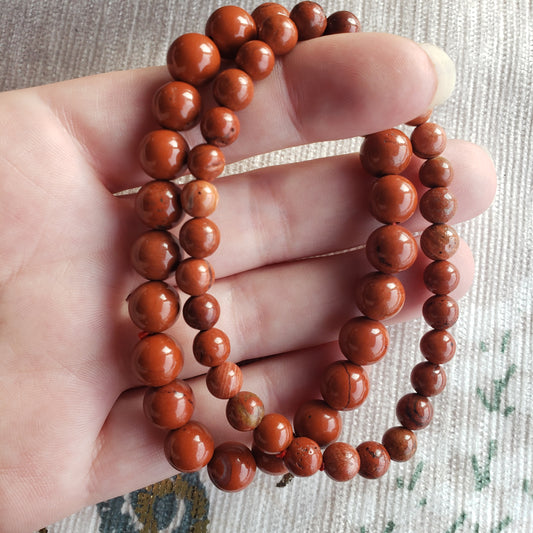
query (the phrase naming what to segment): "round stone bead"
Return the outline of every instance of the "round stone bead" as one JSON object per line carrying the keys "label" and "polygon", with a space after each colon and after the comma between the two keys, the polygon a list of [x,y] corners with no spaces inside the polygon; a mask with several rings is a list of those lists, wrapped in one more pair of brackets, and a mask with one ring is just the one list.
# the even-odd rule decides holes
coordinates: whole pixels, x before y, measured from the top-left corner
{"label": "round stone bead", "polygon": [[320,446],[326,446],[337,439],[342,428],[342,422],[341,417],[338,411],[332,408],[324,400],[309,400],[300,405],[294,416],[294,430],[297,435],[301,437],[308,437],[314,441]]}
{"label": "round stone bead", "polygon": [[143,139],[140,144],[139,155],[141,167],[150,177],[160,180],[170,180],[175,178],[184,167],[187,158],[188,146],[184,138],[177,132],[165,129],[160,129],[148,133]]}
{"label": "round stone bead", "polygon": [[208,464],[207,469],[209,477],[214,485],[219,489],[228,492],[237,492],[247,487],[252,481],[255,475],[256,469],[256,462],[252,453],[244,444],[237,442],[226,442],[216,447],[212,458]]}
{"label": "round stone bead", "polygon": [[321,378],[320,389],[323,397],[330,407],[337,410],[351,410],[357,408],[366,400],[369,390],[369,381],[368,376],[363,367],[343,360],[329,364]]}
{"label": "round stone bead", "polygon": [[425,301],[422,309],[423,317],[430,326],[435,329],[447,329],[453,326],[459,317],[459,308],[457,302],[451,297],[447,295],[435,295]]}
{"label": "round stone bead", "polygon": [[156,230],[151,230],[142,234],[137,238],[132,247],[130,253],[130,258],[133,268],[142,276],[150,280],[165,280],[176,268],[181,258],[181,254],[178,241],[173,235],[166,231]]}
{"label": "round stone bead", "polygon": [[452,183],[454,175],[453,169],[450,162],[444,156],[439,156],[434,158],[429,159],[423,163],[419,170],[419,178],[422,184],[427,187],[447,187]]}
{"label": "round stone bead", "polygon": [[221,7],[215,10],[210,16],[207,21],[205,29],[205,34],[212,39],[218,48],[222,57],[227,58],[233,58],[241,45],[248,41],[256,38],[257,34],[256,23],[250,14],[240,7],[230,5]]}
{"label": "round stone bead", "polygon": [[214,442],[212,437],[206,427],[199,422],[191,420],[183,426],[167,434],[164,445],[165,454],[170,464],[176,469],[181,472],[194,472],[199,470],[205,466],[211,460],[214,450]]}
{"label": "round stone bead", "polygon": [[202,259],[211,255],[215,252],[219,245],[220,241],[220,232],[218,226],[208,218],[203,217],[193,218],[184,223],[179,232],[179,241],[184,251],[192,257]]}
{"label": "round stone bead", "polygon": [[254,445],[265,453],[272,454],[278,454],[287,448],[293,439],[293,432],[291,424],[285,416],[277,413],[269,413],[264,416],[260,423],[253,431]]}
{"label": "round stone bead", "polygon": [[274,14],[264,20],[258,30],[258,35],[259,39],[267,43],[270,47],[276,56],[281,56],[290,52],[298,42],[298,31],[293,21],[287,16],[280,14]]}
{"label": "round stone bead", "polygon": [[226,405],[226,416],[231,426],[240,431],[250,431],[257,427],[261,421],[264,415],[264,405],[260,398],[252,392],[245,391],[241,391],[229,399]]}
{"label": "round stone bead", "polygon": [[412,149],[410,140],[404,133],[397,129],[393,128],[365,136],[360,149],[360,157],[361,163],[364,169],[371,174],[377,177],[392,174],[398,175],[407,168],[411,160],[412,154]]}
{"label": "round stone bead", "polygon": [[252,13],[252,16],[256,23],[258,29],[264,21],[268,18],[273,15],[281,15],[289,17],[290,13],[285,7],[278,3],[270,2],[266,2],[256,7]]}
{"label": "round stone bead", "polygon": [[396,273],[410,268],[416,260],[418,249],[417,243],[412,235],[408,230],[397,224],[388,224],[378,228],[371,233],[366,242],[366,256],[372,266],[381,272],[389,274]]}
{"label": "round stone bead", "polygon": [[420,212],[425,219],[433,223],[444,223],[452,219],[456,212],[457,204],[455,197],[447,187],[438,187],[427,190],[421,197],[419,205]]}
{"label": "round stone bead", "polygon": [[411,140],[413,153],[419,157],[425,159],[433,158],[441,154],[444,150],[446,146],[446,134],[443,128],[436,124],[430,122],[426,122],[414,128],[411,134]]}
{"label": "round stone bead", "polygon": [[389,335],[384,325],[380,322],[364,317],[355,317],[346,322],[341,329],[339,335],[339,346],[345,357],[353,363],[359,365],[368,365],[373,364],[382,359],[387,351],[389,343]]}
{"label": "round stone bead", "polygon": [[194,411],[194,396],[191,388],[184,380],[176,380],[157,388],[148,388],[144,396],[143,409],[146,417],[154,423],[158,427],[166,429],[176,429],[185,425],[191,418]]}
{"label": "round stone bead", "polygon": [[376,320],[384,320],[392,317],[398,313],[404,305],[405,299],[405,291],[403,286],[398,278],[392,275],[378,272],[366,274],[360,281],[356,290],[355,297],[356,303],[361,312],[369,318]]}
{"label": "round stone bead", "polygon": [[434,364],[443,364],[449,362],[455,354],[456,348],[456,343],[454,338],[447,330],[439,330],[433,329],[424,334],[420,341],[420,349],[423,356],[430,362]]}
{"label": "round stone bead", "polygon": [[417,191],[411,182],[403,176],[395,175],[387,175],[376,180],[371,190],[370,199],[370,210],[372,215],[379,221],[386,224],[398,223],[402,223],[409,219],[415,211],[417,206]]}
{"label": "round stone bead", "polygon": [[417,439],[415,433],[408,429],[402,426],[397,426],[388,429],[382,437],[382,445],[386,448],[392,461],[404,462],[412,458],[416,451],[417,447]]}
{"label": "round stone bead", "polygon": [[156,229],[168,229],[176,225],[180,220],[183,214],[180,201],[180,189],[171,181],[151,181],[142,186],[135,196],[135,210],[137,215],[143,223],[149,227]]}
{"label": "round stone bead", "polygon": [[416,393],[409,393],[404,396],[398,401],[396,409],[396,415],[401,425],[408,429],[415,431],[426,428],[431,422],[433,415],[433,407],[429,399],[426,397]]}
{"label": "round stone bead", "polygon": [[229,357],[230,351],[230,342],[228,336],[221,330],[217,328],[211,328],[204,331],[200,331],[195,337],[193,343],[193,354],[196,360],[202,365],[212,367],[220,365]]}
{"label": "round stone bead", "polygon": [[196,296],[190,297],[183,306],[183,316],[186,323],[192,328],[200,330],[206,330],[213,327],[218,321],[220,314],[220,306],[215,297],[207,293]]}
{"label": "round stone bead", "polygon": [[444,389],[446,385],[446,374],[444,369],[442,366],[433,364],[429,362],[422,362],[414,366],[412,370],[410,378],[413,389],[419,394],[423,396],[430,397],[440,394]]}
{"label": "round stone bead", "polygon": [[329,477],[336,481],[343,482],[353,479],[359,471],[360,463],[359,455],[356,449],[348,443],[340,442],[335,442],[328,446],[323,453],[323,462],[324,470]]}
{"label": "round stone bead", "polygon": [[188,258],[180,263],[177,268],[175,278],[179,289],[189,295],[194,296],[199,296],[207,292],[213,284],[215,279],[215,275],[211,265],[208,261],[202,259]]}
{"label": "round stone bead", "polygon": [[180,347],[172,337],[163,333],[158,333],[143,337],[136,345],[133,350],[132,359],[132,368],[135,375],[144,385],[155,387],[159,387],[171,382],[178,376],[183,366],[183,355]]}
{"label": "round stone bead", "polygon": [[449,262],[444,260],[442,261],[435,261],[427,265],[424,271],[423,277],[426,288],[435,294],[443,295],[448,294],[457,288],[460,280],[460,273],[456,266]]}
{"label": "round stone bead", "polygon": [[298,39],[301,41],[319,37],[324,34],[327,24],[327,18],[321,6],[315,2],[306,0],[298,3],[292,9],[290,13],[290,17],[295,24],[298,30]]}
{"label": "round stone bead", "polygon": [[284,460],[285,464],[290,472],[295,476],[302,477],[307,477],[312,475],[318,471],[322,465],[322,454],[319,445],[311,439],[306,437],[297,437],[292,441],[287,450]]}
{"label": "round stone bead", "polygon": [[158,89],[154,95],[152,103],[153,112],[156,119],[162,127],[172,130],[188,130],[195,126],[199,121],[201,109],[201,98],[199,93],[196,88],[186,82],[174,81],[167,83]]}
{"label": "round stone bead", "polygon": [[418,126],[428,121],[433,111],[434,110],[430,109],[429,110],[422,114],[407,122],[406,123],[407,125],[412,126]]}
{"label": "round stone bead", "polygon": [[270,47],[262,41],[257,40],[253,40],[247,42],[240,47],[237,53],[235,60],[236,64],[249,75],[252,80],[256,81],[264,79],[272,72],[275,62],[275,57],[274,53]]}
{"label": "round stone bead", "polygon": [[338,11],[330,15],[327,19],[327,25],[324,34],[326,35],[344,33],[356,33],[361,31],[361,25],[359,20],[353,13],[343,10],[342,11]]}
{"label": "round stone bead", "polygon": [[199,180],[212,181],[222,173],[225,167],[225,157],[222,151],[216,146],[208,144],[199,144],[190,150],[188,157],[188,168],[192,175]]}
{"label": "round stone bead", "polygon": [[357,450],[360,460],[359,474],[363,477],[369,479],[376,479],[383,476],[387,471],[390,465],[390,457],[386,448],[380,443],[373,441],[365,441],[358,446]]}
{"label": "round stone bead", "polygon": [[206,217],[210,215],[215,211],[218,204],[219,196],[216,187],[208,181],[202,180],[195,180],[186,184],[182,189],[180,197],[182,207],[186,213],[193,217]]}
{"label": "round stone bead", "polygon": [[420,245],[422,250],[427,257],[433,260],[446,260],[454,255],[459,247],[460,241],[459,237],[454,228],[446,224],[433,224],[425,229],[421,235],[420,240]]}
{"label": "round stone bead", "polygon": [[200,124],[201,132],[207,143],[212,144],[219,147],[223,147],[232,144],[238,137],[240,130],[240,123],[238,117],[232,110],[225,107],[213,107],[205,112]]}
{"label": "round stone bead", "polygon": [[215,397],[221,399],[228,399],[236,395],[241,390],[243,378],[240,368],[234,362],[226,361],[219,365],[211,368],[210,368],[206,375],[206,385],[211,394]]}
{"label": "round stone bead", "polygon": [[167,65],[171,76],[178,81],[183,81],[194,86],[199,86],[211,80],[218,73],[221,61],[219,50],[213,41],[207,36],[197,33],[189,33],[179,36],[171,45],[167,54]]}
{"label": "round stone bead", "polygon": [[172,287],[161,281],[148,281],[136,288],[127,298],[130,317],[133,323],[142,330],[151,333],[156,333],[161,332],[167,329],[176,321],[180,307],[178,294]]}
{"label": "round stone bead", "polygon": [[257,467],[262,471],[270,475],[275,475],[277,476],[286,474],[288,470],[283,459],[280,455],[267,454],[263,452],[254,445],[252,448],[252,452],[256,461]]}
{"label": "round stone bead", "polygon": [[218,104],[234,111],[238,111],[247,107],[252,100],[254,92],[253,82],[250,76],[243,70],[235,68],[229,68],[219,73],[213,83],[213,95]]}

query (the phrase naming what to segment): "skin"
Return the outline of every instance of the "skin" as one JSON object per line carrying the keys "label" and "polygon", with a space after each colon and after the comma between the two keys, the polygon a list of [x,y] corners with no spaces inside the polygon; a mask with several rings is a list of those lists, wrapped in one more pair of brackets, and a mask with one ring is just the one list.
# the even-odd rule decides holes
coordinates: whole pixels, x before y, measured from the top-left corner
{"label": "skin", "polygon": [[[89,505],[174,475],[162,452],[163,432],[151,426],[142,413],[143,392],[127,363],[138,333],[127,317],[125,298],[141,281],[128,264],[128,248],[143,229],[133,214],[132,197],[112,194],[146,182],[136,160],[137,143],[147,131],[155,128],[148,105],[154,90],[169,79],[164,67],[102,75],[0,95],[0,225],[4,229],[0,243],[0,413],[0,501],[1,531],[27,531],[39,528]],[[232,361],[262,358],[243,367],[245,387],[260,395],[268,412],[291,414],[296,403],[318,391],[318,381],[326,363],[341,357],[335,342],[341,324],[357,313],[352,299],[357,279],[369,269],[360,248],[345,254],[295,261],[304,257],[360,247],[371,230],[379,225],[367,213],[365,196],[372,180],[362,170],[356,154],[272,168],[219,179],[220,204],[213,217],[224,238],[212,261],[218,280],[212,292],[219,300],[223,312],[218,325],[232,340]],[[435,73],[425,53],[409,40],[385,35],[339,35],[303,43],[277,64],[270,78],[257,84],[253,103],[240,114],[241,137],[224,151],[228,162],[292,145],[362,135],[402,123],[426,111],[436,87]],[[450,159],[457,174],[452,188],[460,205],[454,223],[477,216],[490,205],[495,189],[495,172],[490,158],[479,146],[451,140],[444,155]],[[221,402],[210,398],[190,348],[194,333],[180,321],[168,331],[182,342],[186,362],[181,377],[188,378],[198,402],[194,418],[209,425],[217,444],[227,438],[244,440],[247,436],[228,429]],[[422,270],[427,261],[421,258],[409,272],[401,275],[408,295],[405,308],[393,321],[418,317],[427,292],[422,287]],[[470,249],[463,242],[454,260],[463,278],[453,297],[463,296],[472,280],[474,268]],[[424,222],[416,215],[406,225],[412,230],[423,230]],[[198,130],[186,133],[191,146],[201,141]],[[414,178],[418,164],[414,163],[408,171]]]}

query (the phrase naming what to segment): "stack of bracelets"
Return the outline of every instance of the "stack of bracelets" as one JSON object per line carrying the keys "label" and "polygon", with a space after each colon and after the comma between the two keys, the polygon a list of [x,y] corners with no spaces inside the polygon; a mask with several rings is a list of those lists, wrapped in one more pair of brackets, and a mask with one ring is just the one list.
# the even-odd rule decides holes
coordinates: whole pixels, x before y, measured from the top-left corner
{"label": "stack of bracelets", "polygon": [[[138,191],[134,205],[140,220],[150,228],[135,241],[131,254],[133,268],[147,280],[127,297],[131,321],[142,331],[132,354],[135,374],[148,388],[144,397],[144,413],[155,425],[169,430],[163,445],[168,462],[180,472],[194,472],[206,466],[213,485],[224,491],[239,491],[252,482],[257,466],[265,473],[310,476],[320,469],[336,481],[348,481],[358,473],[365,478],[378,478],[386,473],[391,461],[406,461],[415,454],[417,441],[414,431],[427,427],[433,416],[431,397],[442,392],[447,380],[442,364],[453,358],[456,343],[448,330],[458,318],[458,304],[448,295],[459,284],[459,270],[448,260],[458,248],[460,238],[448,223],[456,211],[456,200],[448,188],[454,176],[450,163],[441,155],[447,142],[443,128],[427,120],[432,111],[407,123],[414,127],[410,138],[397,128],[366,135],[360,149],[361,166],[375,179],[370,196],[370,213],[383,225],[371,233],[366,243],[366,256],[376,270],[361,278],[354,298],[362,315],[351,319],[340,329],[339,348],[345,358],[330,364],[322,375],[320,389],[323,399],[306,401],[297,409],[292,423],[280,413],[265,413],[262,400],[252,392],[243,391],[241,368],[229,361],[230,341],[223,331],[215,327],[220,314],[219,302],[208,292],[214,282],[214,272],[207,258],[216,251],[220,240],[219,228],[208,218],[217,208],[218,194],[214,181],[224,170],[225,159],[221,148],[236,141],[240,129],[236,112],[246,107],[253,97],[254,83],[270,75],[277,57],[288,53],[299,41],[335,33],[360,31],[359,21],[353,14],[342,10],[327,18],[319,4],[305,0],[289,11],[277,3],[263,3],[250,14],[238,7],[219,7],[207,20],[205,34],[186,33],[173,42],[167,54],[168,68],[173,80],[156,90],[152,108],[161,128],[147,134],[140,145],[140,166],[153,179]],[[417,210],[417,189],[402,174],[414,155],[425,160],[419,170],[420,183],[428,188],[420,198],[419,211],[430,224],[419,237],[422,251],[432,261],[424,271],[424,285],[434,294],[423,305],[423,316],[432,329],[421,338],[420,349],[426,360],[413,367],[410,379],[415,392],[404,395],[395,406],[399,425],[386,430],[380,442],[366,441],[356,446],[336,441],[341,431],[340,411],[357,409],[368,396],[369,382],[365,366],[378,362],[388,350],[389,336],[382,322],[401,311],[406,291],[395,274],[409,268],[417,257],[417,244],[411,233],[401,225]],[[210,368],[206,376],[207,389],[217,398],[227,399],[226,416],[230,425],[241,432],[253,431],[253,449],[238,442],[226,442],[217,446],[205,425],[192,419],[195,400],[190,385],[177,378],[184,361],[178,342],[164,332],[177,320],[180,306],[177,290],[165,281],[174,272],[178,289],[189,296],[183,307],[183,318],[189,326],[198,330],[192,348],[196,361]],[[199,125],[205,142],[190,149],[180,132]],[[203,110],[197,88],[210,83],[217,106]],[[194,179],[180,189],[171,181],[187,166]],[[169,230],[180,222],[183,211],[192,217],[181,226],[178,240]],[[232,67],[221,70],[221,57],[225,60]],[[189,256],[182,260],[181,249]]]}

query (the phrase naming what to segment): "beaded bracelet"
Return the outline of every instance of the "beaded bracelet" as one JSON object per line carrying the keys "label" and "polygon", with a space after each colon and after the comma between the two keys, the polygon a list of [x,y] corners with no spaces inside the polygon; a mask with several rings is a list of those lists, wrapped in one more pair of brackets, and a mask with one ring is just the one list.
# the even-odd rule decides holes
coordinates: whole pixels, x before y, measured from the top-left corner
{"label": "beaded bracelet", "polygon": [[[454,176],[450,162],[441,156],[447,142],[443,128],[427,121],[432,111],[407,123],[415,128],[409,137],[396,128],[365,136],[360,151],[361,166],[376,179],[370,194],[370,212],[383,225],[371,233],[366,243],[366,256],[375,270],[361,279],[354,299],[362,315],[351,319],[339,330],[339,348],[345,358],[327,366],[319,386],[323,399],[304,402],[295,413],[293,423],[279,413],[266,414],[260,397],[242,389],[241,369],[229,360],[230,342],[226,334],[216,327],[221,307],[209,291],[216,276],[207,258],[216,251],[220,241],[219,228],[208,218],[217,208],[218,194],[213,181],[224,171],[225,159],[221,148],[237,140],[240,128],[236,112],[246,107],[253,98],[254,83],[269,76],[277,57],[288,53],[299,41],[330,34],[361,31],[357,17],[344,10],[327,17],[318,3],[303,1],[289,11],[277,3],[263,3],[250,14],[235,6],[220,7],[208,18],[205,34],[186,33],[173,42],[167,54],[168,69],[173,79],[155,92],[152,111],[162,128],[148,133],[140,145],[140,165],[152,179],[136,194],[135,207],[140,220],[150,228],[133,243],[131,258],[134,269],[147,280],[127,297],[131,320],[142,331],[132,357],[134,372],[147,387],[143,404],[145,414],[155,425],[168,430],[164,447],[167,460],[180,472],[194,472],[207,465],[209,477],[219,489],[237,492],[251,483],[257,467],[273,476],[289,472],[296,476],[309,476],[322,469],[337,482],[352,479],[357,473],[366,478],[379,478],[388,470],[391,461],[406,461],[415,454],[417,441],[414,431],[427,427],[434,413],[430,397],[441,393],[447,381],[443,366],[455,354],[455,342],[448,330],[458,318],[458,305],[449,295],[459,284],[459,270],[448,260],[460,245],[456,232],[447,223],[456,211],[456,200],[448,188]],[[401,175],[414,155],[425,160],[419,170],[419,180],[427,188],[418,204],[422,216],[432,224],[423,231],[419,243],[424,254],[433,261],[424,270],[424,284],[434,295],[423,304],[423,316],[432,329],[421,338],[420,349],[426,360],[413,367],[410,380],[415,392],[401,397],[395,409],[400,425],[386,430],[380,442],[366,441],[356,446],[336,441],[341,431],[340,411],[359,408],[368,396],[369,382],[365,367],[380,361],[388,350],[389,337],[383,321],[397,314],[404,304],[405,290],[395,274],[410,268],[417,256],[417,243],[409,231],[401,226],[417,210],[417,191],[409,180]],[[235,441],[216,446],[206,426],[192,419],[195,396],[186,381],[176,379],[184,363],[179,344],[165,332],[177,319],[180,307],[177,290],[164,281],[174,272],[178,289],[189,296],[182,310],[185,323],[199,331],[193,341],[193,357],[208,368],[206,386],[216,398],[227,399],[226,420],[239,431],[253,431],[253,449]],[[180,132],[199,124],[205,142],[190,149]],[[203,110],[198,87],[210,84],[217,106]],[[186,165],[193,179],[180,190],[172,181]],[[180,222],[184,210],[191,218],[181,226],[178,240],[169,230]],[[221,71],[221,57],[234,65]],[[181,249],[189,256],[182,260]]]}

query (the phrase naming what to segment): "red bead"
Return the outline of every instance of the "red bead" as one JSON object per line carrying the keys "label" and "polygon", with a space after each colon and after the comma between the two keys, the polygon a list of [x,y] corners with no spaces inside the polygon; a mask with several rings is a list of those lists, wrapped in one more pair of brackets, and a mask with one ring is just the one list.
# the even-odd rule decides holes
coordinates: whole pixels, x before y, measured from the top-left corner
{"label": "red bead", "polygon": [[392,224],[393,223],[402,223],[409,219],[416,210],[417,202],[417,191],[411,182],[402,176],[394,175],[387,175],[376,180],[372,188],[370,198],[370,210],[373,216],[382,223]]}
{"label": "red bead", "polygon": [[177,132],[165,129],[161,129],[150,132],[146,135],[141,142],[140,147],[140,162],[141,166],[146,173],[154,179],[163,180],[171,180],[178,176],[178,175],[184,167],[187,159],[188,146],[184,138]]}
{"label": "red bead", "polygon": [[193,218],[184,223],[179,232],[179,241],[184,251],[192,257],[202,259],[211,255],[216,251],[220,242],[220,232],[217,226],[211,219],[204,217]]}
{"label": "red bead", "polygon": [[424,357],[430,362],[436,364],[443,364],[449,362],[455,354],[456,348],[455,338],[446,330],[436,330],[434,329],[425,333],[420,342],[420,350]]}
{"label": "red bead", "polygon": [[221,330],[217,328],[212,328],[207,330],[199,332],[195,337],[193,343],[193,353],[196,360],[202,365],[211,367],[220,365],[229,357],[230,351],[230,341],[226,334]]}
{"label": "red bead", "polygon": [[180,220],[183,214],[180,201],[180,190],[174,183],[166,181],[151,181],[141,187],[135,197],[135,210],[137,215],[144,224],[155,229],[168,229],[176,225]]}
{"label": "red bead", "polygon": [[240,431],[250,431],[257,427],[261,421],[264,415],[264,405],[260,398],[252,392],[245,391],[241,391],[227,401],[226,408],[226,416],[231,426]]}
{"label": "red bead", "polygon": [[428,159],[438,156],[443,152],[446,146],[446,134],[443,128],[436,124],[435,123],[425,122],[414,129],[411,135],[411,141],[414,154],[421,158]]}
{"label": "red bead", "polygon": [[201,98],[199,92],[191,85],[187,83],[177,81],[173,81],[165,84],[157,90],[153,98],[152,106],[154,115],[156,119],[162,127],[172,130],[188,130],[195,126],[199,121],[201,109]]}
{"label": "red bead", "polygon": [[210,368],[206,375],[206,385],[211,394],[217,398],[222,399],[228,399],[236,395],[241,390],[243,378],[240,368],[234,363],[229,361],[226,361],[217,366]]}
{"label": "red bead", "polygon": [[175,380],[159,388],[148,388],[144,396],[143,409],[146,417],[159,427],[169,429],[176,429],[185,425],[190,420],[194,410],[194,396],[191,388],[184,380]]}
{"label": "red bead", "polygon": [[411,160],[412,154],[411,142],[407,136],[399,130],[395,129],[389,129],[366,136],[363,141],[360,150],[360,158],[362,166],[366,171],[375,176],[384,176],[389,174],[393,174],[397,175],[407,168]]}
{"label": "red bead", "polygon": [[447,260],[455,254],[459,246],[460,240],[454,228],[445,224],[433,224],[425,229],[421,235],[420,240],[420,245],[422,250],[426,256],[433,260]]}
{"label": "red bead", "polygon": [[258,33],[259,39],[267,43],[270,47],[276,56],[281,56],[286,54],[292,50],[297,43],[298,39],[298,31],[293,21],[287,16],[280,14],[274,14],[269,17],[259,26]]}
{"label": "red bead", "polygon": [[205,466],[210,460],[214,451],[214,442],[212,437],[206,427],[201,423],[194,421],[189,421],[186,425],[168,433],[165,442],[164,449],[167,459],[172,466],[181,472],[194,472],[199,470]]}
{"label": "red bead", "polygon": [[208,144],[200,144],[191,149],[188,155],[188,168],[193,176],[200,180],[212,181],[222,173],[225,167],[225,158],[223,152],[216,146]]}
{"label": "red bead", "polygon": [[451,297],[447,295],[435,295],[426,300],[423,306],[422,312],[425,320],[433,329],[447,329],[453,326],[459,317],[459,308],[457,302]]}
{"label": "red bead", "polygon": [[363,314],[372,319],[377,320],[384,320],[392,317],[400,311],[405,301],[405,291],[399,279],[392,275],[378,272],[365,275],[360,281],[356,291],[355,298],[357,305]]}
{"label": "red bead", "polygon": [[327,24],[325,32],[325,35],[344,33],[356,33],[361,31],[361,24],[358,18],[352,13],[348,11],[337,11],[329,16],[327,19]]}
{"label": "red bead", "polygon": [[177,268],[175,277],[177,285],[181,291],[192,296],[199,296],[207,292],[213,284],[215,279],[215,274],[209,262],[203,259],[188,258],[180,263]]}
{"label": "red bead", "polygon": [[348,481],[354,477],[359,472],[360,462],[359,455],[356,449],[349,444],[342,442],[335,442],[328,446],[323,453],[323,461],[324,469],[327,475],[334,480],[341,482]]}
{"label": "red bead", "polygon": [[342,428],[342,421],[339,412],[332,408],[325,402],[321,400],[309,400],[300,405],[294,416],[294,430],[297,435],[301,437],[308,437],[314,440],[320,446],[325,446],[337,439]]}
{"label": "red bead", "polygon": [[417,447],[417,439],[415,433],[408,429],[401,426],[397,426],[391,428],[386,431],[382,438],[382,443],[389,453],[391,460],[399,462],[404,462],[412,458],[416,451]]}
{"label": "red bead", "polygon": [[408,125],[411,126],[418,126],[428,121],[433,111],[431,108],[424,113],[405,123]]}
{"label": "red bead", "polygon": [[132,265],[139,274],[149,280],[166,280],[176,268],[181,258],[181,254],[178,241],[173,235],[165,231],[156,230],[152,230],[142,234],[137,238],[132,247],[130,253],[130,257]]}
{"label": "red bead", "polygon": [[401,425],[411,430],[418,430],[426,428],[431,422],[433,415],[433,407],[429,399],[426,397],[416,393],[405,394],[398,402],[396,409],[396,415]]}
{"label": "red bead", "polygon": [[281,15],[289,17],[290,13],[285,7],[278,3],[270,2],[266,2],[256,7],[252,13],[252,16],[256,23],[258,29],[264,21],[268,18],[273,15]]}
{"label": "red bead", "polygon": [[205,112],[201,122],[201,133],[208,143],[220,147],[226,146],[232,144],[238,137],[240,130],[240,125],[238,117],[232,110],[225,107],[214,107]]}
{"label": "red bead", "polygon": [[315,2],[306,0],[299,3],[294,6],[290,13],[290,17],[295,24],[298,30],[298,39],[301,41],[319,37],[324,34],[327,24],[327,18],[321,6]]}
{"label": "red bead", "polygon": [[235,60],[236,64],[249,75],[252,80],[256,81],[264,79],[272,72],[275,64],[275,57],[274,53],[270,47],[262,41],[256,40],[252,40],[244,44],[239,48]]}
{"label": "red bead", "polygon": [[294,475],[300,477],[307,477],[312,475],[318,471],[322,464],[322,454],[319,445],[311,439],[306,437],[297,437],[292,442],[287,449],[287,452],[284,458],[285,464],[290,472]]}
{"label": "red bead", "polygon": [[362,365],[368,365],[373,364],[380,360],[386,354],[389,343],[389,335],[384,325],[380,322],[364,317],[357,317],[351,319],[342,326],[339,335],[339,346],[346,358],[355,364]]}
{"label": "red bead", "polygon": [[429,362],[421,362],[412,369],[411,376],[411,383],[415,391],[422,396],[430,397],[440,394],[444,389],[446,385],[446,374],[442,366],[433,364]]}
{"label": "red bead", "polygon": [[351,410],[357,408],[366,400],[369,390],[369,381],[368,376],[364,368],[358,365],[342,360],[329,364],[321,378],[320,389],[323,397],[330,407],[337,410]]}
{"label": "red bead", "polygon": [[423,163],[419,170],[419,178],[422,184],[427,187],[448,187],[453,180],[454,174],[453,169],[449,161],[445,157],[439,156],[428,160]]}
{"label": "red bead", "polygon": [[234,111],[238,111],[247,107],[252,100],[254,92],[254,86],[251,77],[243,70],[235,68],[229,68],[219,73],[213,83],[213,95],[218,104]]}
{"label": "red bead", "polygon": [[427,190],[421,197],[419,206],[420,212],[425,219],[433,223],[442,223],[447,222],[452,219],[456,212],[457,205],[455,197],[447,187],[437,187]]}
{"label": "red bead", "polygon": [[210,215],[215,211],[218,204],[219,196],[218,192],[215,186],[208,181],[202,180],[195,180],[186,184],[181,191],[181,203],[183,208],[186,213],[193,217],[206,217]]}
{"label": "red bead", "polygon": [[256,463],[251,451],[244,444],[237,442],[226,442],[216,447],[212,457],[207,467],[209,477],[214,485],[219,489],[228,492],[236,492],[244,489],[251,483],[255,475],[256,469]]}
{"label": "red bead", "polygon": [[365,441],[356,448],[360,458],[360,465],[359,474],[363,477],[369,479],[376,479],[383,476],[387,471],[390,465],[390,457],[385,447],[380,443],[373,441]]}
{"label": "red bead", "polygon": [[265,453],[274,454],[278,454],[287,448],[293,439],[293,432],[292,427],[288,419],[282,415],[277,413],[269,413],[264,416],[259,424],[253,431],[254,445]]}
{"label": "red bead", "polygon": [[183,316],[186,323],[192,328],[200,330],[206,330],[213,327],[218,321],[220,314],[220,306],[215,297],[207,293],[196,296],[190,297],[186,302],[183,308]]}
{"label": "red bead", "polygon": [[451,263],[447,261],[435,261],[426,266],[424,273],[424,282],[427,288],[435,294],[448,294],[457,288],[460,280],[460,274],[457,268]]}
{"label": "red bead", "polygon": [[282,456],[278,455],[266,454],[260,450],[254,445],[252,448],[252,452],[255,458],[257,467],[262,471],[270,475],[285,475],[288,471]]}

